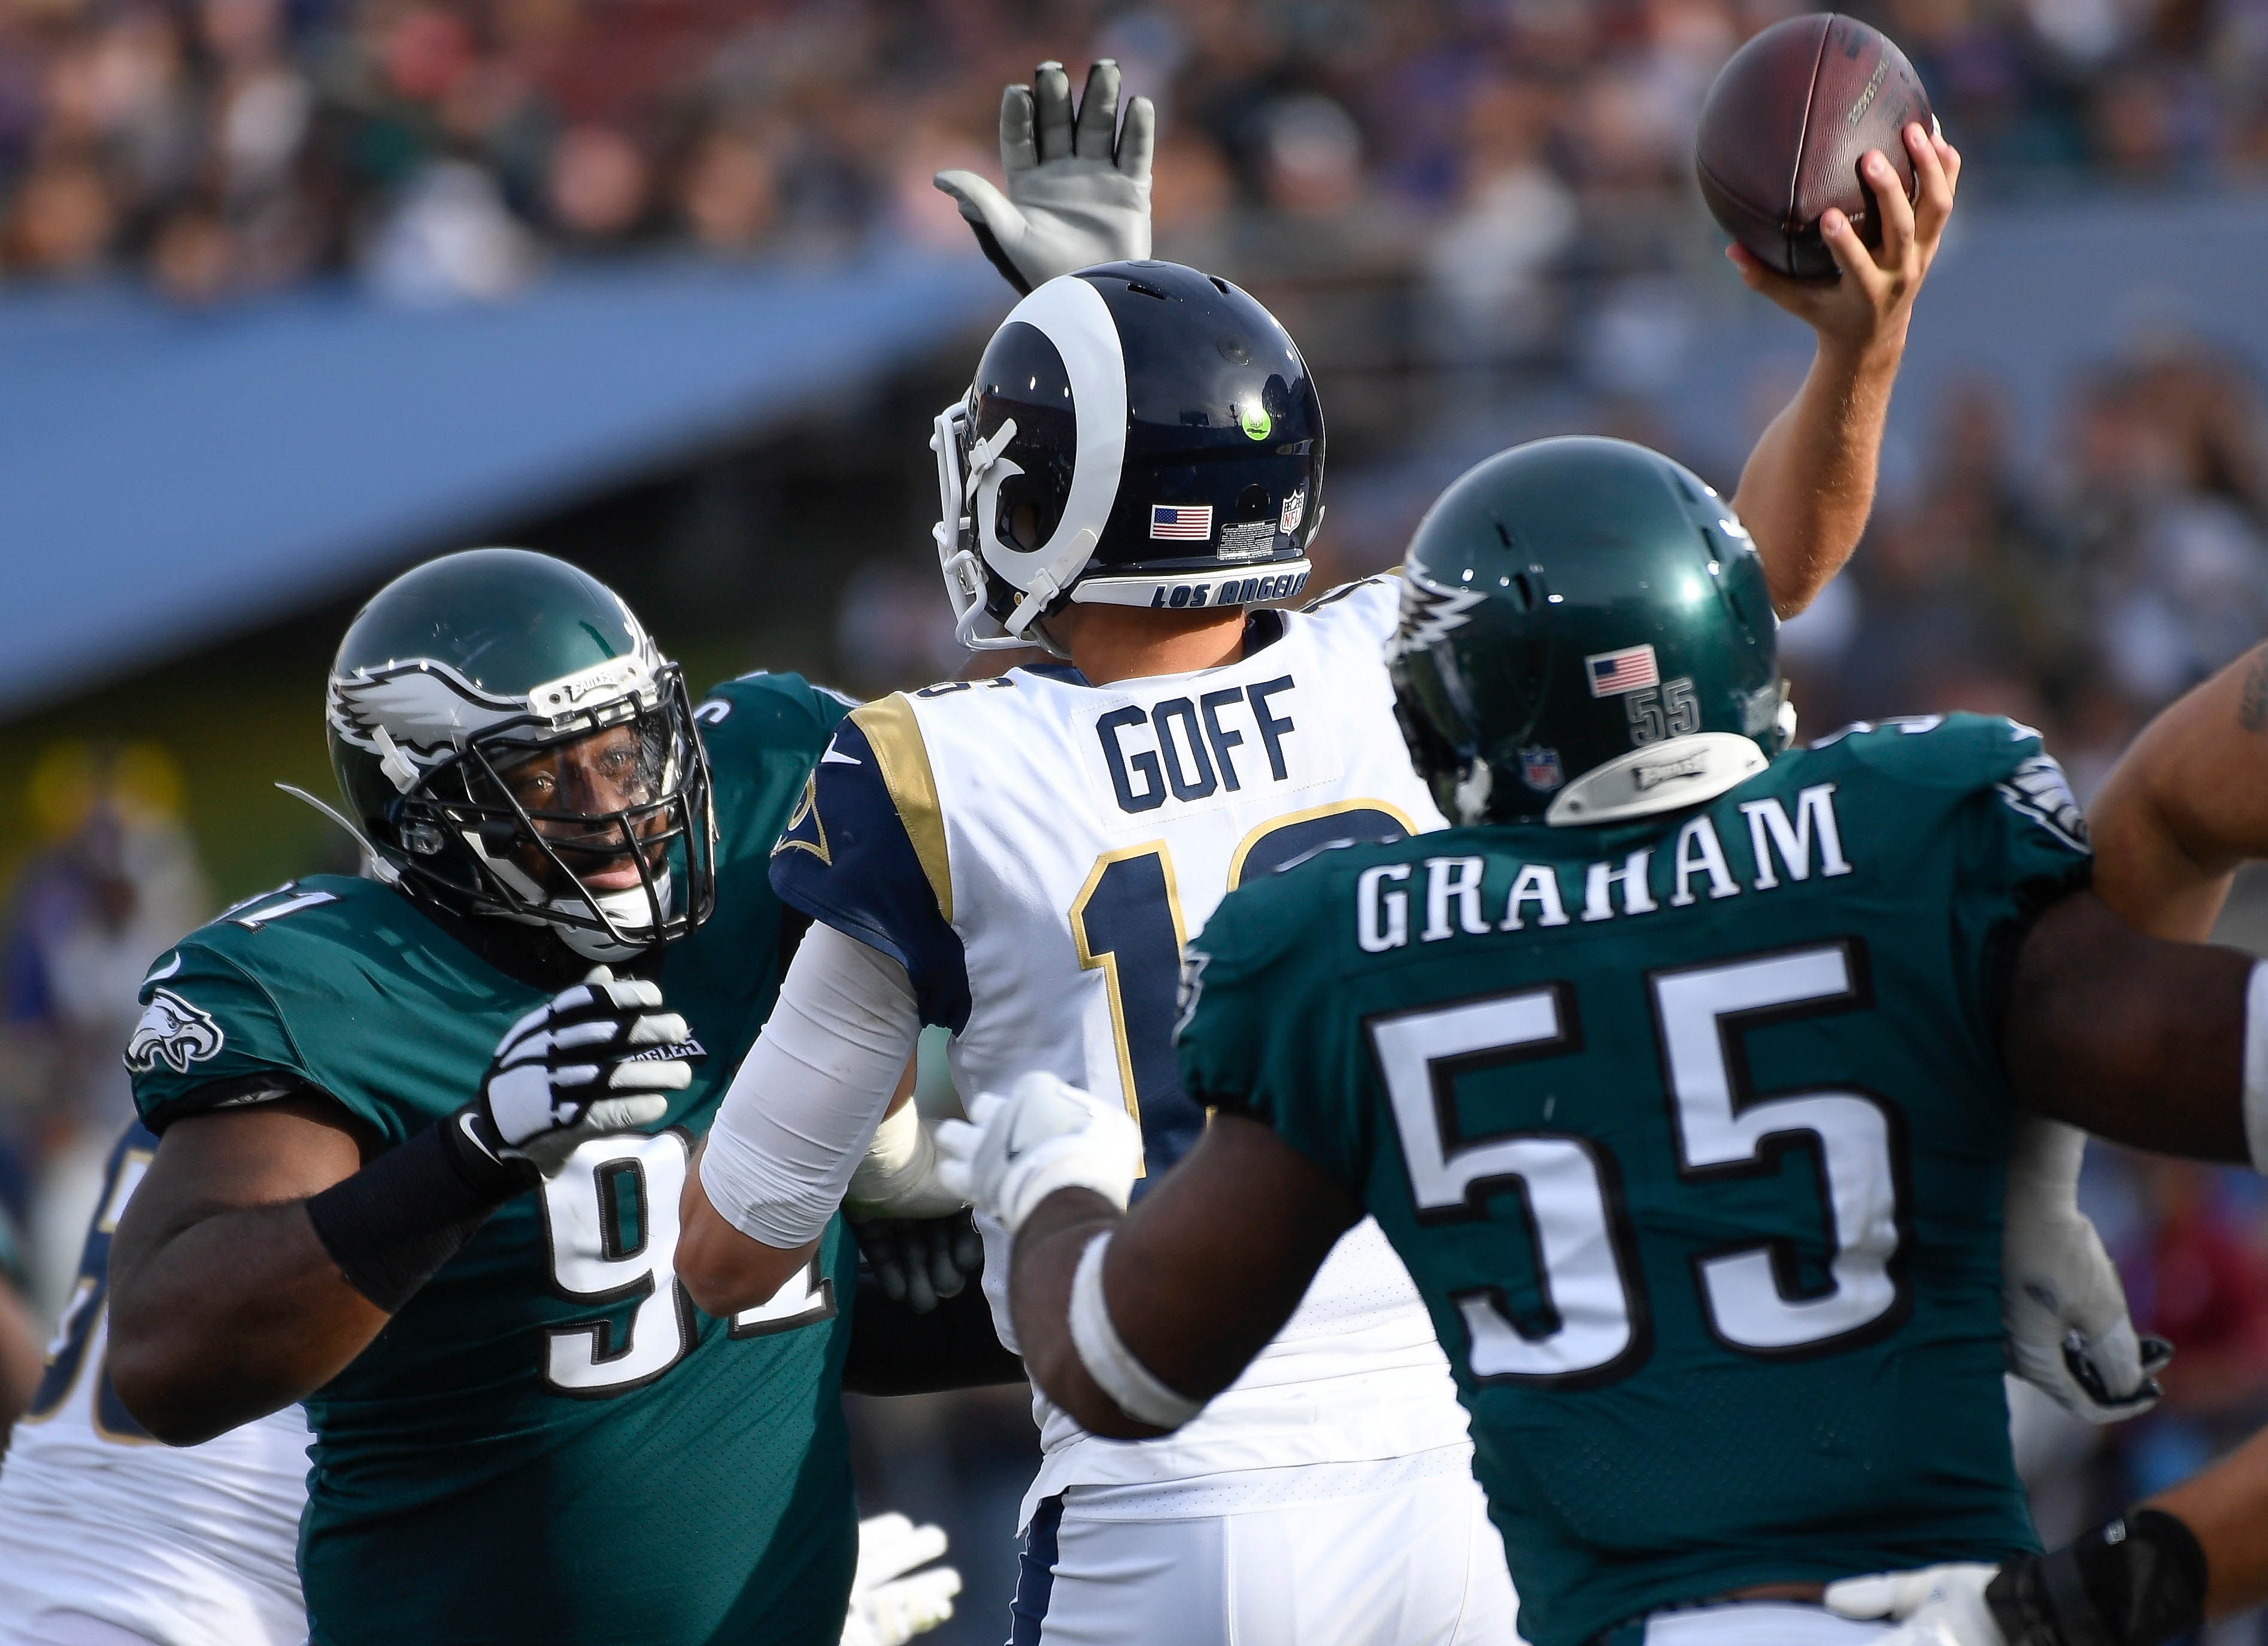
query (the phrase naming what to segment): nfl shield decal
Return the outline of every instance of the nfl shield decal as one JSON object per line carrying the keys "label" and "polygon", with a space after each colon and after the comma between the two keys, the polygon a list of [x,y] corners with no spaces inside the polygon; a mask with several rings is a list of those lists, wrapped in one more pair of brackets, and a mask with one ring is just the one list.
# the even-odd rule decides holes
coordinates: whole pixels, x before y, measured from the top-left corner
{"label": "nfl shield decal", "polygon": [[1522,782],[1533,791],[1546,792],[1560,787],[1565,780],[1557,750],[1554,747],[1531,746],[1520,751]]}

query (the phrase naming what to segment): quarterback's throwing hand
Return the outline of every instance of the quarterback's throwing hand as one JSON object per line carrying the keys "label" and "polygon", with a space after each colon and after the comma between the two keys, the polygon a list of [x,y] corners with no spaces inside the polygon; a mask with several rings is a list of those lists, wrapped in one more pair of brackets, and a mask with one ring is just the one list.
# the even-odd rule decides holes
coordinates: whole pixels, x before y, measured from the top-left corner
{"label": "quarterback's throwing hand", "polygon": [[1847,1618],[1897,1621],[1901,1627],[1874,1642],[1872,1646],[2009,1646],[1985,1601],[1984,1591],[2000,1568],[1990,1563],[1950,1563],[1902,1572],[1881,1573],[1837,1581],[1826,1586],[1824,1599],[1827,1608]]}
{"label": "quarterback's throwing hand", "polygon": [[1813,327],[1824,346],[1850,350],[1862,357],[1881,349],[1901,352],[1916,295],[1928,273],[1953,210],[1962,158],[1933,123],[1932,130],[1911,122],[1902,135],[1917,178],[1917,200],[1909,203],[1895,168],[1877,154],[1862,163],[1861,176],[1875,199],[1882,229],[1879,249],[1867,247],[1846,216],[1830,209],[1820,229],[1838,267],[1840,278],[1828,282],[1799,280],[1771,269],[1736,242],[1727,252],[1748,285]]}
{"label": "quarterback's throwing hand", "polygon": [[961,1591],[961,1578],[954,1568],[942,1565],[915,1571],[943,1555],[948,1545],[945,1532],[934,1524],[916,1525],[903,1514],[888,1513],[865,1520],[859,1525],[859,1551],[841,1646],[896,1646],[948,1620],[953,1613],[952,1598]]}
{"label": "quarterback's throwing hand", "polygon": [[1053,277],[1101,262],[1148,258],[1151,254],[1151,165],[1156,116],[1148,98],[1130,100],[1122,129],[1119,120],[1120,70],[1105,59],[1094,64],[1075,115],[1069,80],[1060,63],[1041,63],[1032,86],[1010,85],[1004,94],[998,130],[1005,192],[971,171],[950,170],[936,174],[935,186],[954,196],[991,262],[1026,293]]}
{"label": "quarterback's throwing hand", "polygon": [[1051,1074],[1035,1072],[1020,1077],[1008,1096],[982,1094],[969,1105],[970,1122],[946,1121],[938,1128],[939,1177],[947,1187],[1001,1222],[1012,1234],[1047,1196],[1064,1187],[1088,1188],[1123,1211],[1142,1160],[1141,1133],[1123,1109],[1070,1085]]}
{"label": "quarterback's throwing hand", "polygon": [[652,983],[615,978],[608,968],[600,965],[578,984],[521,1018],[503,1037],[468,1116],[491,1135],[480,1140],[502,1158],[525,1160],[547,1177],[556,1172],[577,1147],[587,1138],[651,1124],[667,1111],[666,1091],[684,1089],[691,1080],[689,1032],[682,1016],[661,1010],[661,993]]}

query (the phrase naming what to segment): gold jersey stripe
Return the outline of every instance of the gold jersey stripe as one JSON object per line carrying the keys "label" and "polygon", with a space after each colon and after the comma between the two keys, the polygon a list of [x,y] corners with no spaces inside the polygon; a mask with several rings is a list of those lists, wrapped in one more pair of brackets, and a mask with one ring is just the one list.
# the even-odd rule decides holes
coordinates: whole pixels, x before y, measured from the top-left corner
{"label": "gold jersey stripe", "polygon": [[901,692],[855,709],[850,716],[865,735],[878,762],[882,779],[903,824],[921,867],[931,883],[944,919],[950,925],[954,916],[946,842],[936,781],[910,700]]}

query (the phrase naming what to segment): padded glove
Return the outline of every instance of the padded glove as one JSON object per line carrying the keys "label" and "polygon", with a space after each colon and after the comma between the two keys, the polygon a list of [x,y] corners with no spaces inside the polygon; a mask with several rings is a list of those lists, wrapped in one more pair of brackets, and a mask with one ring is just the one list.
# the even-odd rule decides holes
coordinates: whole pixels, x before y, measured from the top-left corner
{"label": "padded glove", "polygon": [[2058,1122],[2031,1118],[2019,1126],[2008,1168],[2004,1217],[2003,1318],[2007,1353],[2013,1370],[2075,1415],[2096,1425],[2119,1421],[2152,1409],[2161,1395],[2154,1376],[2170,1362],[2173,1349],[2161,1338],[2138,1339],[2119,1278],[2092,1222],[2077,1207],[2077,1186],[2086,1141],[2083,1133]]}
{"label": "padded glove", "polygon": [[905,1302],[915,1313],[925,1314],[934,1310],[941,1300],[957,1296],[983,1271],[983,1246],[965,1208],[944,1217],[851,1221],[850,1229],[883,1293],[893,1302]]}
{"label": "padded glove", "polygon": [[474,1102],[460,1113],[463,1132],[497,1159],[524,1161],[546,1177],[556,1174],[578,1146],[590,1138],[650,1125],[667,1112],[667,1092],[683,1089],[691,1081],[689,1031],[681,1015],[660,1010],[663,1000],[656,985],[638,979],[616,979],[608,967],[598,966],[578,983],[521,1018],[504,1036]]}
{"label": "padded glove", "polygon": [[1155,125],[1154,107],[1146,97],[1129,100],[1123,130],[1119,122],[1120,70],[1115,61],[1096,62],[1074,117],[1068,78],[1057,62],[1039,64],[1033,85],[1006,87],[1000,111],[999,138],[1005,192],[973,171],[950,170],[935,174],[935,186],[954,196],[989,258],[1020,292],[1027,293],[1050,278],[1096,264],[1151,256],[1151,166]]}
{"label": "padded glove", "polygon": [[948,1543],[944,1531],[933,1524],[916,1525],[903,1514],[888,1513],[860,1522],[859,1550],[841,1646],[897,1646],[946,1621],[953,1614],[952,1598],[962,1587],[959,1572],[949,1565],[915,1570],[945,1554]]}
{"label": "padded glove", "polygon": [[1949,1563],[1901,1572],[1885,1572],[1828,1583],[1823,1600],[1828,1609],[1847,1618],[1896,1621],[1903,1626],[1873,1642],[1871,1646],[2008,1646],[1984,1598],[1984,1590],[2001,1568],[1990,1563]]}
{"label": "padded glove", "polygon": [[1123,1211],[1141,1164],[1143,1147],[1138,1129],[1122,1106],[1102,1101],[1049,1073],[1036,1072],[1021,1076],[1008,1096],[981,1094],[969,1107],[970,1122],[946,1121],[938,1128],[939,1178],[946,1186],[1001,1222],[1012,1234],[1047,1196],[1060,1189],[1081,1186],[1100,1194]]}

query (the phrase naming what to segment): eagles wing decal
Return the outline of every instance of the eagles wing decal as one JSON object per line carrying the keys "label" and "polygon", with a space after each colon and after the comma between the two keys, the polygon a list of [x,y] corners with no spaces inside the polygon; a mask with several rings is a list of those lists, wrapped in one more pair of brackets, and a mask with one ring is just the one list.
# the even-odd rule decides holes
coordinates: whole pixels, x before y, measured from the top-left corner
{"label": "eagles wing decal", "polygon": [[1481,590],[1440,586],[1411,570],[1405,572],[1402,585],[1398,625],[1388,646],[1388,661],[1394,661],[1411,653],[1428,649],[1444,638],[1449,631],[1470,621],[1466,614],[1486,597]]}
{"label": "eagles wing decal", "polygon": [[351,676],[334,676],[330,683],[329,720],[343,739],[360,748],[377,749],[373,731],[381,727],[396,745],[432,757],[456,749],[463,737],[528,712],[525,701],[486,694],[446,665],[429,659],[376,672],[358,671]]}
{"label": "eagles wing decal", "polygon": [[152,1072],[161,1061],[179,1074],[188,1074],[190,1064],[214,1057],[225,1044],[225,1034],[211,1015],[170,990],[157,988],[129,1039],[123,1059],[129,1071],[138,1074]]}

